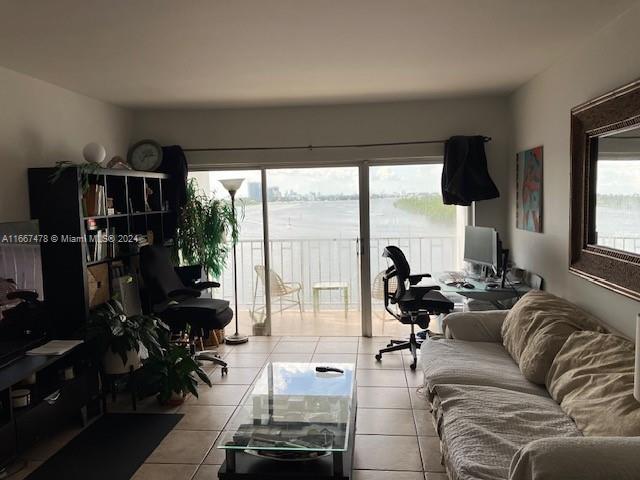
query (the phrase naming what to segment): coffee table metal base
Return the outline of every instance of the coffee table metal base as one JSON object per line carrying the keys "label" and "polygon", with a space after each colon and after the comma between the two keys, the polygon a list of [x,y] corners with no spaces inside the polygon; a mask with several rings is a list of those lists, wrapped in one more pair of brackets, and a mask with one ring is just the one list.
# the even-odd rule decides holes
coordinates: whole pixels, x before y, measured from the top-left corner
{"label": "coffee table metal base", "polygon": [[279,461],[274,459],[262,458],[247,454],[240,450],[225,450],[226,458],[218,472],[218,479],[223,480],[295,480],[303,479],[308,480],[351,480],[355,435],[355,425],[357,414],[357,399],[354,392],[353,403],[353,409],[355,413],[352,417],[347,450],[339,452],[333,452],[329,455],[308,461]]}

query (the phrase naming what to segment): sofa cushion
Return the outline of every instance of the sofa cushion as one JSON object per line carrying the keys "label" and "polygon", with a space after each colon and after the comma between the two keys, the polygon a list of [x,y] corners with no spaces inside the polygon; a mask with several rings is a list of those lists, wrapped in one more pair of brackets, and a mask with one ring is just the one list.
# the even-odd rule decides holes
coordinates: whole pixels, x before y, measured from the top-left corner
{"label": "sofa cushion", "polygon": [[562,408],[576,423],[578,427],[585,435],[598,436],[640,436],[640,404],[633,396],[635,359],[634,343],[617,335],[584,331],[572,334],[557,355],[548,374],[547,381],[549,392]]}
{"label": "sofa cushion", "polygon": [[534,440],[552,437],[573,437],[581,435],[575,425],[551,398],[484,386],[441,385],[434,388],[438,407],[435,413],[442,442],[445,464],[453,480],[504,480],[508,478],[510,463],[516,452],[522,447]]}
{"label": "sofa cushion", "polygon": [[596,318],[566,300],[546,292],[537,290],[529,292],[520,299],[507,315],[502,326],[503,345],[518,364],[522,373],[528,380],[540,384],[544,384],[547,373],[557,353],[569,336],[576,331],[583,330],[605,331]]}
{"label": "sofa cushion", "polygon": [[546,390],[540,386],[526,380],[522,375],[517,365],[499,342],[471,342],[448,339],[445,340],[428,340],[422,343],[420,360],[425,376],[425,382],[430,391],[436,385],[456,384],[463,385],[481,385],[490,386],[548,397]]}

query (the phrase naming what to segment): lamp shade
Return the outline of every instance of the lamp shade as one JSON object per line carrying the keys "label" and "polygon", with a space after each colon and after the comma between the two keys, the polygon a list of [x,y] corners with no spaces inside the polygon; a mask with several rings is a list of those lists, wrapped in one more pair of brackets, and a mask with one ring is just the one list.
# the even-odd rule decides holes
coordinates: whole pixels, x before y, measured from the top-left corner
{"label": "lamp shade", "polygon": [[226,179],[220,180],[220,182],[227,191],[232,192],[237,192],[244,180],[244,178],[234,178],[232,179]]}
{"label": "lamp shade", "polygon": [[634,395],[634,396],[640,403],[640,314],[638,314],[636,321],[636,335],[635,339],[636,343],[635,356]]}

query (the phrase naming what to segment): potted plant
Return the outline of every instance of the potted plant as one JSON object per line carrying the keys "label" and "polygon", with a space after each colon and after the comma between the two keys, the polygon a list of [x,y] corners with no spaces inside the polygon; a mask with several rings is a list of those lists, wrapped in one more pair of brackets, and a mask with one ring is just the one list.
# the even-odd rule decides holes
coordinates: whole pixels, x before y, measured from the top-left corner
{"label": "potted plant", "polygon": [[183,403],[184,399],[189,392],[198,398],[198,379],[210,387],[212,386],[210,379],[190,353],[189,349],[182,345],[169,345],[160,355],[154,354],[145,364],[145,368],[148,372],[150,380],[158,389],[158,399],[161,404],[175,406]]}
{"label": "potted plant", "polygon": [[[227,258],[233,245],[237,242],[239,233],[239,222],[232,210],[231,204],[227,201],[210,197],[200,189],[195,178],[190,178],[187,184],[186,201],[180,213],[174,245],[174,261],[181,265],[201,265],[208,277],[219,278],[225,267]],[[243,209],[239,217],[243,217]]]}
{"label": "potted plant", "polygon": [[138,315],[127,317],[124,312],[120,303],[116,299],[112,299],[107,302],[98,306],[91,311],[87,323],[87,340],[96,342],[97,350],[102,357],[104,371],[108,374],[121,374],[140,367],[142,360],[150,355],[162,355],[161,336],[169,327],[156,317],[148,315]]}

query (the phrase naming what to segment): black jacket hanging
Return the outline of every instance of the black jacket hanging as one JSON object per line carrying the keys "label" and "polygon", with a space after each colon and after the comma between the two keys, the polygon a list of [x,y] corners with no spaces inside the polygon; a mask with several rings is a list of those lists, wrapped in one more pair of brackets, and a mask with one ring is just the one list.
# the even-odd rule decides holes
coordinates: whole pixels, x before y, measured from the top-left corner
{"label": "black jacket hanging", "polygon": [[453,204],[467,206],[474,201],[485,200],[499,197],[500,193],[489,175],[484,147],[485,140],[483,136],[453,136],[446,141],[445,146],[444,164],[442,175],[442,192],[444,204]]}

